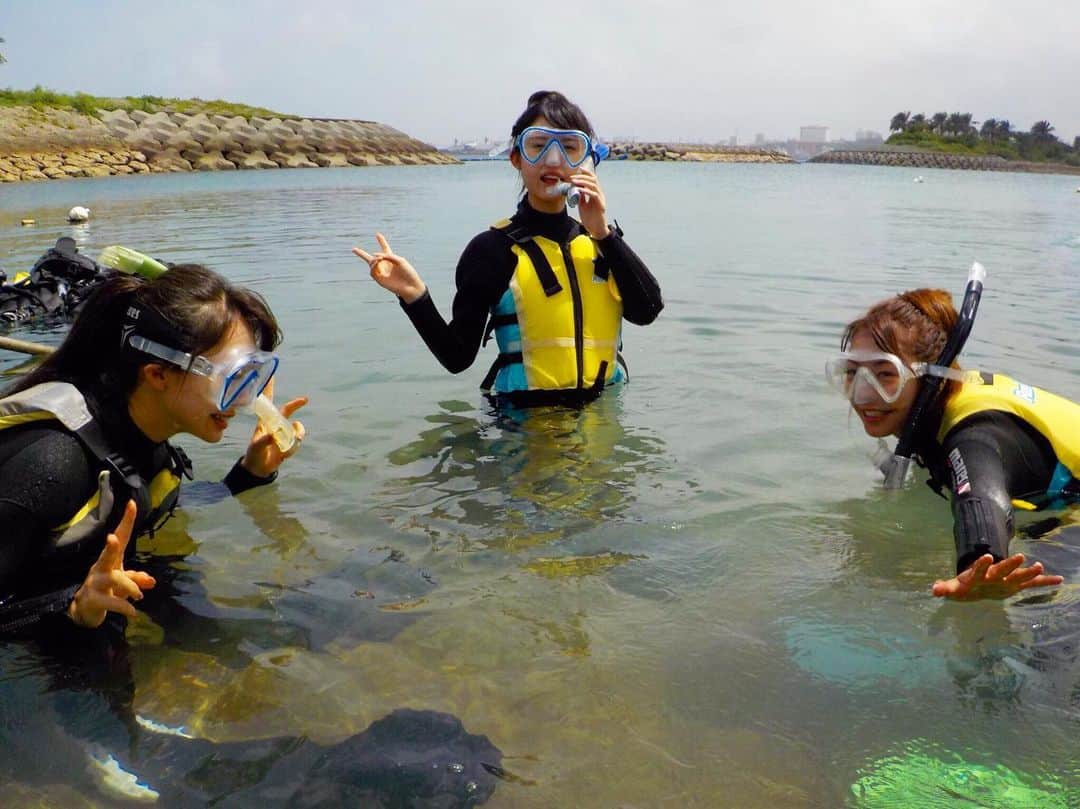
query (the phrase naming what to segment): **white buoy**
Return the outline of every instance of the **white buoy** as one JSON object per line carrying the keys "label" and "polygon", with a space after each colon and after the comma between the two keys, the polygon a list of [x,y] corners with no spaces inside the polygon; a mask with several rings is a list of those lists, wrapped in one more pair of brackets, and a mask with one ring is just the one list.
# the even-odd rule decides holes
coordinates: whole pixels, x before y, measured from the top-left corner
{"label": "white buoy", "polygon": [[924,182],[924,178],[920,175],[916,177],[915,177],[913,181],[913,182],[918,183],[922,183]]}
{"label": "white buoy", "polygon": [[87,222],[90,217],[90,209],[82,206],[75,206],[69,211],[67,216],[68,222],[75,223]]}

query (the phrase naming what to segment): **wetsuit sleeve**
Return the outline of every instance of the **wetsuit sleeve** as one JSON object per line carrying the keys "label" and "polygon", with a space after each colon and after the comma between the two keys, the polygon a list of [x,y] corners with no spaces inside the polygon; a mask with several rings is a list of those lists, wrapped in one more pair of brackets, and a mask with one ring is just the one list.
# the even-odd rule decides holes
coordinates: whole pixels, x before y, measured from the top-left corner
{"label": "wetsuit sleeve", "polygon": [[234,496],[250,489],[269,484],[277,479],[278,471],[274,470],[269,476],[263,477],[256,476],[242,466],[242,457],[234,465],[223,481],[230,494]]}
{"label": "wetsuit sleeve", "polygon": [[982,554],[989,553],[998,561],[1006,557],[1014,526],[1011,498],[1046,488],[1057,462],[1052,449],[1047,441],[1027,424],[1006,413],[986,413],[967,419],[950,432],[944,443],[945,458],[950,475],[958,573],[966,569]]}
{"label": "wetsuit sleeve", "polygon": [[654,321],[664,307],[660,286],[656,279],[644,263],[624,241],[618,231],[612,229],[607,237],[598,241],[597,244],[615,280],[622,298],[624,319],[637,325],[646,325]]}
{"label": "wetsuit sleeve", "polygon": [[184,504],[202,506],[217,503],[231,496],[235,496],[254,488],[272,483],[277,479],[278,474],[277,470],[265,477],[257,477],[242,466],[243,457],[240,457],[222,481],[196,481],[183,486]]}
{"label": "wetsuit sleeve", "polygon": [[452,306],[452,320],[447,324],[428,292],[410,304],[401,301],[401,305],[429,349],[444,367],[452,373],[460,373],[472,365],[481,346],[489,312],[507,288],[516,261],[505,238],[493,230],[477,235],[466,247],[459,260],[456,272],[456,292]]}

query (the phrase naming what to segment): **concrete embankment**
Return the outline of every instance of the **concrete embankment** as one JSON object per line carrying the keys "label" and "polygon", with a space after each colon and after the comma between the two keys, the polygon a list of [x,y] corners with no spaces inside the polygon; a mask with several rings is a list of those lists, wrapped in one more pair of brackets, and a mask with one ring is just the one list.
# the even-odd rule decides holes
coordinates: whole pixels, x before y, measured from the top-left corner
{"label": "concrete embankment", "polygon": [[782,152],[772,150],[696,144],[628,143],[614,142],[611,146],[611,159],[622,159],[650,161],[722,162],[727,163],[794,163],[791,157]]}
{"label": "concrete embankment", "polygon": [[27,107],[0,108],[0,182],[87,177],[137,173],[307,167],[364,166],[457,163],[455,159],[389,126],[369,121],[291,118],[271,118],[114,110],[88,116],[65,110],[37,110]]}
{"label": "concrete embankment", "polygon": [[1080,174],[1080,168],[1061,164],[1011,161],[995,155],[967,155],[917,150],[882,149],[878,150],[839,150],[826,152],[816,156],[809,161],[813,163],[848,164],[922,168],[993,171],[1004,171],[1065,174]]}

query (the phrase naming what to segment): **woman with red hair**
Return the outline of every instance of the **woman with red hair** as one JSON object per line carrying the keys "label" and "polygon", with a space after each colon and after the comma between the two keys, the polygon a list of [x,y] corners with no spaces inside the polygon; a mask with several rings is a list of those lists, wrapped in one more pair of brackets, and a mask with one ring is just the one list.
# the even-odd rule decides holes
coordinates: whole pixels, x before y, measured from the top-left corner
{"label": "woman with red hair", "polygon": [[[940,493],[946,487],[950,488],[957,553],[956,577],[934,582],[933,595],[961,600],[1003,598],[1025,589],[1061,584],[1062,576],[1044,574],[1041,562],[1025,567],[1023,554],[1008,555],[1008,545],[1014,530],[1014,509],[1033,510],[1061,508],[1080,499],[1080,405],[1000,374],[965,372],[941,358],[960,319],[947,290],[925,288],[909,291],[878,303],[848,325],[841,341],[842,354],[827,364],[827,377],[845,394],[868,435],[882,439],[903,434],[911,419],[918,418],[913,447],[915,459],[929,470],[931,486]],[[945,382],[923,412],[916,412],[920,388],[941,381]]]}

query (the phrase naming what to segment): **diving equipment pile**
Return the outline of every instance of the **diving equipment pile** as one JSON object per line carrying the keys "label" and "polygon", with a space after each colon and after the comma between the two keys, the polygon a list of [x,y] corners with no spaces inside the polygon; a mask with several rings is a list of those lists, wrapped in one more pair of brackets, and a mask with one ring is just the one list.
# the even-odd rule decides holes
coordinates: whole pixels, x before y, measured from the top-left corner
{"label": "diving equipment pile", "polygon": [[62,237],[38,259],[29,272],[19,272],[9,281],[5,273],[0,269],[0,325],[11,325],[55,318],[73,318],[92,292],[106,280],[120,272],[152,279],[168,269],[166,265],[129,248],[114,245],[105,248],[97,261],[79,252],[75,240],[69,237]]}

